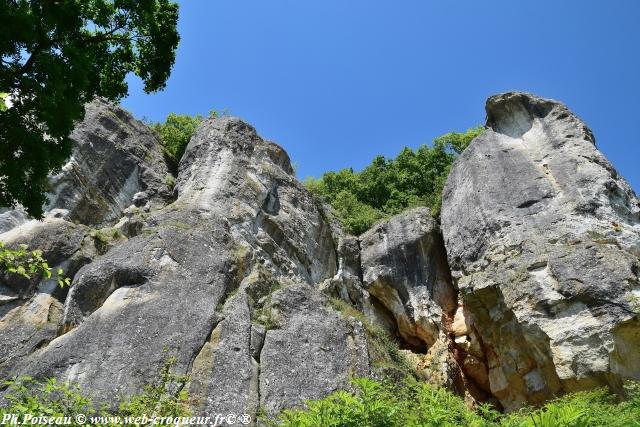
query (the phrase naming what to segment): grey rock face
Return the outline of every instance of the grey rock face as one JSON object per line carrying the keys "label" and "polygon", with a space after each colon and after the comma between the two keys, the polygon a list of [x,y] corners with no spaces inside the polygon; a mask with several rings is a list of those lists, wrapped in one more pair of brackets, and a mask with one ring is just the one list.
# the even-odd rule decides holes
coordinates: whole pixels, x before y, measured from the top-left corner
{"label": "grey rock face", "polygon": [[25,211],[21,208],[16,209],[0,208],[0,234],[10,230],[15,227],[27,221],[28,220],[28,216]]}
{"label": "grey rock face", "polygon": [[363,287],[379,301],[393,314],[400,333],[404,340],[417,347],[427,348],[434,344],[440,333],[446,329],[445,322],[453,317],[457,304],[457,296],[452,284],[446,256],[438,225],[432,217],[428,208],[416,208],[375,226],[360,237],[363,280]]}
{"label": "grey rock face", "polygon": [[556,393],[590,388],[599,385],[618,387],[624,378],[640,378],[639,358],[629,356],[640,352],[640,325],[636,301],[640,291],[640,206],[631,189],[596,148],[593,135],[586,125],[562,104],[523,93],[507,93],[489,98],[487,105],[488,129],[474,141],[456,162],[448,179],[443,198],[442,227],[451,268],[464,304],[462,326],[456,340],[468,348],[482,348],[491,391],[506,408],[514,408],[525,402],[540,402]]}
{"label": "grey rock face", "polygon": [[194,361],[191,374],[194,378],[189,387],[189,394],[193,407],[198,413],[211,414],[221,412],[239,414],[248,413],[254,416],[258,411],[259,386],[258,382],[259,370],[259,357],[256,361],[251,350],[251,335],[252,329],[250,308],[247,293],[240,292],[226,303],[222,315],[223,319],[212,332],[211,336]]}
{"label": "grey rock face", "polygon": [[[4,274],[0,279],[0,344],[4,350],[0,356],[0,376],[4,378],[17,371],[31,353],[45,346],[57,336],[63,309],[63,301],[68,290],[59,288],[54,277],[50,279],[35,276],[32,281]],[[41,222],[33,221],[14,228],[9,232],[0,235],[0,241],[10,247],[25,244],[32,248],[38,248],[53,269],[63,268],[67,276],[72,276],[84,265],[90,262],[96,255],[92,239],[88,237],[89,228],[54,218],[48,218]]]}
{"label": "grey rock face", "polygon": [[[295,178],[286,153],[279,146],[261,139],[252,127],[236,118],[227,117],[206,121],[194,135],[180,164],[174,203],[139,216],[136,206],[129,208],[113,230],[127,230],[133,219],[140,221],[128,238],[121,236],[101,251],[102,255],[76,272],[73,284],[63,304],[57,303],[58,315],[52,322],[49,340],[22,353],[32,353],[19,364],[6,363],[6,375],[28,374],[38,378],[53,377],[74,381],[97,396],[101,403],[115,405],[119,399],[140,392],[144,384],[154,381],[169,356],[175,357],[176,374],[190,373],[192,405],[196,413],[249,413],[255,417],[260,405],[272,411],[301,403],[304,396],[319,397],[347,384],[349,372],[368,371],[368,355],[347,352],[345,344],[362,349],[362,338],[327,306],[327,299],[312,286],[336,275],[338,261],[330,228],[311,196]],[[278,385],[277,376],[294,360],[298,361],[298,383],[285,376]],[[297,289],[301,292],[295,303],[303,305],[289,317],[288,295]],[[18,314],[1,320],[14,330],[26,314]],[[329,368],[316,383],[301,380],[323,372],[325,362]],[[322,346],[322,358],[305,360]],[[283,320],[274,323],[276,310],[281,310]],[[6,335],[8,342],[16,341],[15,335]],[[323,313],[333,313],[330,318],[322,319]],[[307,349],[303,343],[317,343]],[[352,361],[343,358],[349,353]]]}
{"label": "grey rock face", "polygon": [[176,357],[176,371],[183,374],[212,331],[216,319],[214,308],[224,294],[233,266],[226,253],[229,228],[213,219],[206,226],[193,232],[171,225],[157,228],[154,232],[137,236],[111,249],[108,253],[82,268],[75,276],[73,285],[65,302],[60,322],[61,335],[32,356],[21,373],[29,373],[36,377],[55,377],[76,382],[83,388],[94,390],[103,402],[113,404],[120,396],[127,396],[140,391],[142,385],[151,378],[157,378],[159,370],[170,356]]}
{"label": "grey rock face", "polygon": [[[441,231],[426,207],[414,209],[381,223],[359,237],[345,235],[329,213],[295,178],[287,154],[278,145],[262,139],[251,126],[233,116],[207,120],[197,129],[180,163],[175,189],[170,195],[165,183],[166,170],[158,143],[150,130],[119,108],[98,100],[90,105],[84,122],[73,133],[78,143],[73,159],[60,176],[52,178],[54,196],[44,221],[27,221],[17,210],[0,214],[9,231],[0,235],[0,242],[42,249],[53,268],[60,266],[74,279],[70,290],[61,290],[51,281],[38,279],[28,282],[0,276],[0,345],[7,350],[0,355],[0,380],[21,374],[74,381],[111,407],[156,379],[170,357],[175,357],[174,373],[191,376],[187,388],[194,414],[228,413],[270,416],[348,386],[350,377],[406,374],[407,367],[393,358],[373,322],[398,338],[412,365],[425,380],[455,389],[471,401],[494,396],[509,410],[527,402],[538,403],[557,393],[605,385],[617,387],[624,378],[639,378],[640,322],[640,207],[631,189],[595,148],[591,131],[561,104],[524,94],[504,94],[488,100],[488,128],[455,163],[445,190]],[[89,227],[96,224],[111,226],[97,230]]]}
{"label": "grey rock face", "polygon": [[[56,209],[65,210],[65,219],[88,225],[103,224],[119,218],[123,210],[140,198],[154,206],[162,205],[172,197],[165,180],[169,174],[157,137],[149,128],[120,107],[99,98],[86,105],[85,117],[70,134],[75,143],[72,157],[59,173],[49,178],[51,189],[45,209],[45,215]],[[29,221],[27,216],[20,208],[0,213],[0,232],[4,232],[19,224]]]}
{"label": "grey rock face", "polygon": [[326,299],[311,287],[307,285],[293,285],[273,293],[271,311],[276,320],[278,328],[267,331],[261,355],[260,398],[262,407],[270,415],[275,415],[285,408],[298,406],[306,400],[320,398],[334,391],[346,388],[349,384],[349,376],[361,377],[369,375],[369,361],[366,349],[366,336],[354,319],[346,320],[326,304]]}
{"label": "grey rock face", "polygon": [[171,196],[166,180],[169,173],[157,138],[147,126],[135,119],[126,111],[120,107],[100,99],[87,104],[84,120],[77,125],[71,136],[76,143],[71,159],[61,173],[50,178],[52,190],[46,210],[57,208],[69,210],[69,220],[91,225],[112,221],[120,217],[123,210],[134,202],[134,195],[144,193],[144,197],[157,205],[164,204]]}

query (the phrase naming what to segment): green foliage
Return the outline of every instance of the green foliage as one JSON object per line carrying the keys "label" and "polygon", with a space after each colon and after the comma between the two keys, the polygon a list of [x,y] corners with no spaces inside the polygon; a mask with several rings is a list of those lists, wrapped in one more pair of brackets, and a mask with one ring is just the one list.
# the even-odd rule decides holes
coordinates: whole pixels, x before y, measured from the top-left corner
{"label": "green foliage", "polygon": [[107,252],[116,242],[127,238],[124,235],[119,229],[115,228],[106,227],[101,229],[91,231],[90,236],[94,239],[94,243],[97,250],[99,254],[103,254]]}
{"label": "green foliage", "polygon": [[[151,126],[160,136],[162,145],[165,153],[170,163],[171,168],[175,171],[179,162],[182,157],[191,137],[200,123],[204,120],[203,116],[199,115],[193,116],[170,113],[167,117],[164,123],[156,123]],[[217,113],[211,111],[211,116],[214,117]]]}
{"label": "green foliage", "polygon": [[[260,417],[265,425],[288,427],[428,427],[455,427],[459,426],[488,427],[640,427],[640,386],[636,383],[626,384],[627,397],[622,403],[602,389],[572,394],[550,402],[538,409],[527,408],[505,415],[485,404],[480,406],[474,411],[467,408],[462,398],[446,390],[409,378],[401,385],[361,378],[352,380],[353,390],[336,392],[322,399],[307,402],[305,409],[285,410],[274,420],[267,419],[262,412]],[[188,397],[183,388],[189,377],[172,373],[176,358],[169,358],[159,374],[158,383],[146,387],[142,393],[122,402],[116,412],[96,408],[91,399],[82,393],[77,386],[61,383],[54,379],[38,382],[28,377],[5,382],[7,404],[0,408],[0,418],[6,414],[16,414],[21,421],[25,415],[56,417],[71,416],[71,425],[76,425],[72,415],[103,416],[103,425],[117,425],[123,422],[109,422],[109,417],[146,415],[182,417],[191,415],[188,409]]]}
{"label": "green foliage", "polygon": [[629,426],[640,426],[640,386],[636,383],[629,383],[625,385],[627,400],[618,403],[615,397],[611,395],[604,389],[599,389],[591,391],[574,393],[552,401],[548,403],[539,409],[526,408],[514,413],[504,416],[501,420],[501,425],[511,427],[561,427],[606,426],[618,427]]}
{"label": "green foliage", "polygon": [[175,177],[171,175],[167,175],[165,179],[165,182],[168,188],[172,193],[176,185]]}
{"label": "green foliage", "polygon": [[358,427],[362,426],[381,427],[450,426],[479,426],[486,425],[484,420],[477,414],[467,409],[462,399],[443,389],[438,389],[425,383],[409,380],[402,388],[368,379],[357,379],[352,381],[355,388],[354,392],[339,391],[321,400],[308,402],[306,410],[287,410],[283,412],[277,425],[289,427],[310,427],[315,426],[338,427]]}
{"label": "green foliage", "polygon": [[187,416],[191,414],[188,408],[188,396],[184,387],[190,378],[185,375],[177,375],[171,371],[176,362],[175,357],[169,357],[159,374],[160,378],[156,384],[152,384],[145,386],[143,392],[122,403],[119,409],[119,415],[129,416],[138,416],[142,414],[150,414],[152,413],[175,416]]}
{"label": "green foliage", "polygon": [[[27,245],[19,245],[18,249],[9,249],[5,247],[3,242],[0,242],[0,272],[17,275],[29,280],[39,274],[46,279],[50,279],[52,275],[51,269],[46,261],[43,257],[42,251],[38,250],[29,251]],[[64,276],[63,270],[59,268],[56,271],[56,281],[60,287],[69,286],[71,283],[71,279]]]}
{"label": "green foliage", "polygon": [[337,215],[345,229],[354,234],[360,234],[367,230],[378,221],[382,219],[385,215],[381,211],[370,206],[370,205],[359,200],[355,194],[351,193],[347,190],[343,190],[336,194],[331,203]]}
{"label": "green foliage", "polygon": [[7,381],[3,384],[9,389],[5,396],[9,403],[5,408],[0,407],[0,418],[5,414],[17,414],[20,421],[26,416],[37,416],[42,415],[50,417],[57,417],[72,416],[78,414],[89,414],[93,412],[90,400],[81,394],[79,389],[75,386],[57,382],[53,377],[41,383],[29,377],[23,377],[19,380]]}
{"label": "green foliage", "polygon": [[487,405],[479,405],[476,411],[469,410],[462,399],[448,391],[409,378],[402,386],[365,379],[353,380],[354,392],[339,391],[319,400],[307,402],[307,408],[300,410],[285,410],[276,421],[266,421],[274,425],[289,427],[302,427],[321,426],[334,427],[379,426],[392,427],[396,426],[411,427],[452,426],[557,427],[608,426],[640,426],[640,389],[636,383],[627,386],[628,400],[619,403],[604,390],[576,393],[551,402],[539,409],[524,409],[515,413],[504,415]]}
{"label": "green foliage", "polygon": [[1,112],[7,109],[6,99],[8,95],[8,93],[0,92],[0,112]]}
{"label": "green foliage", "polygon": [[188,380],[187,376],[177,375],[171,371],[177,360],[171,356],[160,371],[157,383],[145,386],[143,392],[121,402],[117,411],[111,412],[104,408],[96,408],[91,398],[81,392],[77,385],[61,383],[52,378],[42,382],[38,382],[29,377],[22,377],[18,379],[4,382],[4,386],[8,389],[5,396],[9,404],[0,408],[0,420],[6,414],[17,415],[20,422],[26,416],[69,417],[70,425],[83,425],[76,422],[75,415],[82,414],[87,415],[87,426],[91,416],[101,416],[101,425],[123,425],[122,418],[115,422],[116,417],[138,417],[142,415],[162,417],[186,417],[191,415],[187,405],[188,397],[184,387]]}
{"label": "green foliage", "polygon": [[253,314],[255,322],[263,325],[266,331],[279,328],[279,325],[273,315],[272,306],[272,294],[270,293],[266,298],[264,302],[256,307]]}
{"label": "green foliage", "polygon": [[326,172],[321,179],[308,178],[304,183],[311,192],[325,198],[333,207],[344,228],[352,234],[360,234],[370,228],[375,222],[411,207],[422,206],[429,206],[435,216],[439,214],[441,203],[441,194],[453,161],[467,148],[471,141],[484,130],[481,126],[462,133],[452,132],[435,139],[432,146],[422,145],[414,151],[405,147],[395,159],[387,159],[382,156],[376,157],[371,164],[360,172],[355,172],[351,169],[344,169],[337,172]]}
{"label": "green foliage", "polygon": [[361,322],[367,335],[367,340],[369,357],[374,367],[381,369],[390,369],[400,375],[401,377],[414,376],[415,372],[405,355],[400,352],[398,345],[380,325],[370,322],[363,313],[339,298],[331,298],[330,302],[333,308],[340,313],[344,318],[352,317]]}
{"label": "green foliage", "polygon": [[163,88],[173,65],[179,38],[177,31],[178,7],[176,3],[166,0],[128,1],[102,0],[77,0],[55,1],[33,0],[0,0],[1,29],[0,36],[0,93],[9,94],[12,106],[0,109],[0,206],[14,206],[20,202],[32,216],[41,217],[47,186],[47,175],[60,169],[71,154],[72,143],[69,137],[75,122],[83,117],[85,104],[98,95],[116,101],[127,94],[128,88],[125,78],[131,72],[143,79],[145,92],[152,92]]}

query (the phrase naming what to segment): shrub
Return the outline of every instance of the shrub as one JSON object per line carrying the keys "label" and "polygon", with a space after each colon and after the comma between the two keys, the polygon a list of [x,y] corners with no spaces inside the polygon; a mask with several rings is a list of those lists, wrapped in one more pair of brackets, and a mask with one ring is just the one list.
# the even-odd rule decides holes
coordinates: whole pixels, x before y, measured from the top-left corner
{"label": "shrub", "polygon": [[[152,129],[156,131],[160,137],[164,152],[170,164],[170,168],[175,172],[179,163],[190,140],[197,127],[205,118],[200,114],[193,116],[170,113],[167,117],[164,123],[156,123],[151,125]],[[216,117],[218,112],[212,110],[209,117]]]}
{"label": "shrub", "polygon": [[352,381],[355,392],[338,391],[320,400],[308,402],[305,410],[285,410],[273,425],[289,427],[309,427],[316,426],[339,427],[363,426],[380,427],[447,426],[484,425],[485,421],[477,414],[468,410],[461,399],[447,391],[411,379],[402,387],[361,378]]}
{"label": "shrub", "polygon": [[139,416],[142,414],[156,414],[160,416],[188,416],[190,413],[187,402],[188,396],[184,387],[190,378],[185,375],[177,375],[171,371],[176,362],[176,357],[169,357],[159,373],[159,380],[154,384],[149,384],[145,386],[142,393],[134,396],[120,404],[118,415],[131,416]]}
{"label": "shrub", "polygon": [[167,175],[165,179],[165,182],[170,192],[173,192],[174,188],[175,190],[176,181],[174,176],[172,175]]}
{"label": "shrub", "polygon": [[5,407],[0,407],[0,418],[6,414],[16,414],[21,421],[26,416],[36,416],[43,415],[51,417],[57,417],[72,416],[76,414],[90,414],[94,412],[90,399],[82,395],[76,386],[61,383],[52,378],[40,383],[29,377],[24,377],[20,379],[3,383],[9,388],[5,396],[9,404]]}
{"label": "shrub", "polygon": [[16,415],[21,422],[26,415],[36,417],[41,416],[57,418],[69,417],[70,425],[83,425],[76,422],[75,415],[82,414],[87,416],[87,424],[91,424],[88,417],[99,416],[102,421],[98,424],[107,425],[123,425],[122,419],[116,421],[117,417],[138,417],[142,415],[164,417],[183,417],[191,415],[187,403],[188,397],[184,387],[188,380],[187,376],[177,375],[171,371],[177,359],[169,357],[159,373],[158,382],[144,386],[143,392],[121,402],[117,411],[110,411],[105,408],[96,408],[90,397],[82,393],[77,385],[62,383],[53,378],[40,382],[28,377],[22,377],[16,380],[7,381],[3,384],[7,390],[5,397],[8,404],[0,407],[0,420],[7,414]]}
{"label": "shrub", "polygon": [[[550,402],[538,409],[527,408],[505,415],[486,405],[479,405],[476,411],[468,409],[462,398],[448,391],[408,377],[403,385],[362,378],[352,380],[353,391],[337,391],[322,399],[306,402],[306,408],[285,410],[275,419],[260,418],[265,425],[288,427],[441,427],[467,426],[478,427],[626,427],[640,426],[640,386],[636,383],[626,384],[627,399],[621,402],[602,389],[568,395]],[[60,383],[54,379],[38,382],[28,377],[5,382],[7,405],[0,406],[0,419],[6,414],[15,414],[21,421],[25,415],[56,417],[71,416],[72,425],[76,425],[73,416],[77,414],[98,415],[107,420],[115,417],[148,415],[182,417],[191,415],[187,407],[187,396],[182,387],[189,378],[171,373],[175,360],[171,357],[161,371],[157,384],[147,386],[142,393],[123,402],[116,412],[96,408],[89,397],[83,395],[77,386]],[[106,421],[103,425],[118,425],[122,423]]]}

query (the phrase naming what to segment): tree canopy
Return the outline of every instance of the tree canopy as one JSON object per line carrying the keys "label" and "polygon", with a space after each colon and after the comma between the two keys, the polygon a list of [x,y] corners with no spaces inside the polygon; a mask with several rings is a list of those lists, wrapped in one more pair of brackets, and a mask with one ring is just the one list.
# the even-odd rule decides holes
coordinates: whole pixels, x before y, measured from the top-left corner
{"label": "tree canopy", "polygon": [[59,170],[71,154],[72,144],[69,136],[76,122],[84,116],[84,104],[98,96],[117,101],[128,93],[125,76],[131,72],[143,79],[145,92],[152,92],[163,88],[172,68],[179,39],[177,31],[178,5],[168,0],[0,0],[0,14],[3,28],[0,36],[0,119],[0,205],[12,207],[19,203],[33,216],[40,217],[46,196],[48,174]]}
{"label": "tree canopy", "polygon": [[395,159],[388,159],[382,156],[377,156],[372,163],[360,172],[355,172],[350,168],[324,173],[320,179],[308,178],[304,183],[310,191],[325,198],[333,207],[338,217],[347,231],[353,234],[359,234],[367,230],[377,221],[390,215],[396,214],[408,208],[419,206],[429,206],[436,217],[440,210],[442,190],[453,162],[468,146],[473,139],[483,131],[483,127],[476,127],[463,132],[451,132],[434,139],[432,146],[422,145],[415,150],[405,147]]}

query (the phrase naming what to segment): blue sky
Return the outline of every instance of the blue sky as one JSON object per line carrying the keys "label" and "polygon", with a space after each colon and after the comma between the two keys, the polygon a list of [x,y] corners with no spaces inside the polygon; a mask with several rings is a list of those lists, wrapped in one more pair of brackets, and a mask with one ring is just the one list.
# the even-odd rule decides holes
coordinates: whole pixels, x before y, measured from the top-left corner
{"label": "blue sky", "polygon": [[206,113],[211,109],[225,109],[253,124],[261,135],[282,145],[298,166],[298,176],[319,176],[322,172],[346,167],[363,168],[378,154],[394,157],[405,145],[413,148],[451,130],[463,130],[484,122],[484,101],[489,95],[509,90],[523,90],[563,101],[594,130],[598,146],[638,192],[640,188],[639,145],[640,102],[640,0],[541,0],[531,1],[495,0],[403,0],[389,1],[355,0],[182,0],[179,30],[182,38],[173,72],[163,93],[145,95],[138,80],[130,78],[130,95],[121,103],[138,117],[162,121],[170,111],[187,114]]}

